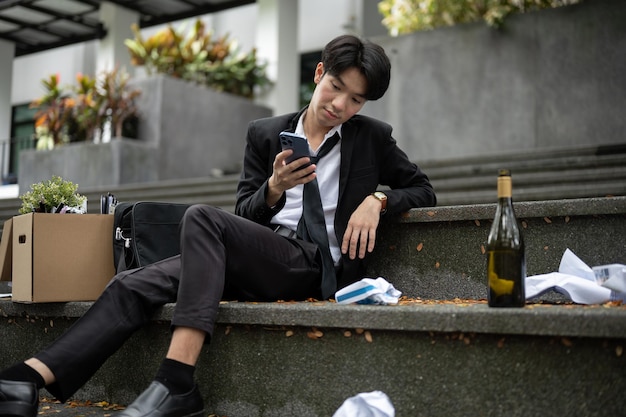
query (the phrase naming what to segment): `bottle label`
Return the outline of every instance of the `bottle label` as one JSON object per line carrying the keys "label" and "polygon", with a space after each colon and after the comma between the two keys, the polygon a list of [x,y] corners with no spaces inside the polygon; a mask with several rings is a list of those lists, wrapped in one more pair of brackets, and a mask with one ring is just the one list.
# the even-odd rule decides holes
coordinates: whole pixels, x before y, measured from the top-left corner
{"label": "bottle label", "polygon": [[525,303],[525,295],[524,282],[526,274],[525,265],[524,253],[516,250],[507,249],[488,250],[488,277],[489,293],[488,301],[490,306],[523,306]]}
{"label": "bottle label", "polygon": [[498,177],[497,182],[497,190],[498,198],[512,198],[512,184],[511,177],[503,176],[502,177]]}

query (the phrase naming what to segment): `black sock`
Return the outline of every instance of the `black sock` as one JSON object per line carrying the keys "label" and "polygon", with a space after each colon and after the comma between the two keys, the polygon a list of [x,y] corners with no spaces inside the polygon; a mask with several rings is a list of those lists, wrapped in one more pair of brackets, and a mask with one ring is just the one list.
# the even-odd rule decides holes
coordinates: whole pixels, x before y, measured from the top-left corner
{"label": "black sock", "polygon": [[0,380],[7,380],[16,381],[31,382],[35,383],[38,389],[44,388],[45,384],[43,377],[36,371],[31,367],[27,365],[23,362],[21,362],[10,367],[0,372]]}
{"label": "black sock", "polygon": [[172,395],[177,395],[186,393],[192,390],[194,386],[194,380],[193,375],[195,370],[195,366],[188,365],[178,361],[166,358],[163,361],[156,375],[155,380],[160,382],[167,387]]}

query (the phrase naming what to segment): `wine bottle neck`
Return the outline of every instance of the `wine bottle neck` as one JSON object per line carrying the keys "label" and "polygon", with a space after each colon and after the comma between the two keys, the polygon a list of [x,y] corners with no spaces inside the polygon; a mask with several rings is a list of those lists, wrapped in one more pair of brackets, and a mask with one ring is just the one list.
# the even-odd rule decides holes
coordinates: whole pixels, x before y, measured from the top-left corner
{"label": "wine bottle neck", "polygon": [[499,176],[497,180],[497,192],[498,198],[512,198],[512,182],[510,176]]}

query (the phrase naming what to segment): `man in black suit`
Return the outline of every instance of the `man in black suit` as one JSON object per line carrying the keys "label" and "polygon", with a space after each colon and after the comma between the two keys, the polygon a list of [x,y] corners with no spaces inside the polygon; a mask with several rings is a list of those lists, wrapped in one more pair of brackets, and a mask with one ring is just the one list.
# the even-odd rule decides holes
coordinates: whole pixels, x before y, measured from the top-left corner
{"label": "man in black suit", "polygon": [[[0,372],[0,415],[36,416],[38,388],[45,387],[59,399],[66,400],[140,327],[149,321],[154,311],[165,303],[176,301],[170,347],[151,385],[118,417],[161,416],[203,416],[203,399],[193,377],[195,365],[204,343],[211,339],[220,299],[268,301],[283,299],[331,298],[336,290],[364,277],[366,255],[374,250],[379,218],[437,203],[427,176],[397,146],[386,123],[357,114],[366,102],[382,97],[390,83],[390,62],[380,46],[346,35],[334,39],[325,48],[314,74],[316,87],[309,105],[300,112],[251,122],[248,130],[243,169],[237,193],[236,215],[210,206],[196,205],[189,208],[181,223],[181,255],[141,268],[118,274],[88,312],[69,330],[45,349],[26,361]],[[307,138],[311,155],[286,163],[293,150],[282,150],[278,135],[283,131],[290,131]],[[320,201],[318,227],[314,229],[309,200],[311,190],[319,191]],[[376,190],[380,184],[390,187],[383,193]],[[324,244],[316,233],[321,227]]]}

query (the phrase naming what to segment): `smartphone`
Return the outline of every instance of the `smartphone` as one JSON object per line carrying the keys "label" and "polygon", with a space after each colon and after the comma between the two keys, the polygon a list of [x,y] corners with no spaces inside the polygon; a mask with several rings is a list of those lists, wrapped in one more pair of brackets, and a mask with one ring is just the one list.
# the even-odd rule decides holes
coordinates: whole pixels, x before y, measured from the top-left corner
{"label": "smartphone", "polygon": [[[282,150],[293,149],[293,154],[286,159],[286,163],[290,163],[295,160],[304,157],[310,157],[310,155],[308,143],[305,137],[289,132],[284,131],[279,134],[281,143]],[[306,165],[298,168],[301,169],[309,165]]]}

